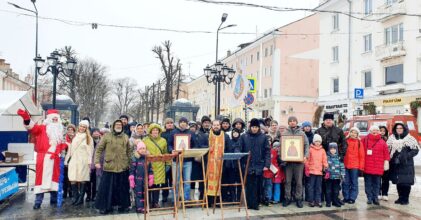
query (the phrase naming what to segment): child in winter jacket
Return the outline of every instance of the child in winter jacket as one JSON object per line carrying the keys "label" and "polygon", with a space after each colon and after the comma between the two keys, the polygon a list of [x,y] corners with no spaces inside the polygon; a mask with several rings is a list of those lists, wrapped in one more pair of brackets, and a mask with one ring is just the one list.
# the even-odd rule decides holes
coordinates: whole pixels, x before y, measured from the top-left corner
{"label": "child in winter jacket", "polygon": [[365,161],[365,150],[363,142],[360,139],[359,134],[360,132],[358,128],[352,127],[347,138],[347,148],[344,160],[345,170],[345,178],[342,184],[342,191],[344,199],[343,202],[345,203],[354,204],[357,198],[358,194],[358,181],[359,171],[364,171]]}
{"label": "child in winter jacket", "polygon": [[152,172],[151,164],[148,165],[149,169],[148,174],[145,174],[144,166],[146,161],[145,158],[148,153],[146,149],[146,145],[140,140],[137,145],[137,151],[140,156],[139,158],[133,157],[130,168],[130,174],[129,178],[130,188],[134,189],[135,197],[136,213],[144,213],[145,209],[144,205],[145,191],[144,193],[145,176],[148,175],[148,184],[151,188],[154,180]]}
{"label": "child in winter jacket", "polygon": [[[264,189],[263,202],[266,206],[271,206],[272,202],[273,203],[272,199],[273,187],[272,180],[275,176],[275,173],[270,169],[263,171],[263,185]],[[274,151],[272,147],[271,152],[271,167],[275,166],[274,165],[273,161],[275,160],[276,161],[275,163],[277,164],[277,152],[274,153],[276,153],[274,156],[273,151]],[[270,145],[272,146],[272,141],[273,143],[271,136],[267,136]]]}
{"label": "child in winter jacket", "polygon": [[328,166],[327,158],[326,153],[322,145],[322,140],[321,135],[315,134],[313,138],[313,144],[311,144],[310,149],[309,156],[305,163],[306,169],[306,176],[310,176],[309,191],[309,196],[308,200],[309,202],[309,206],[312,207],[316,206],[322,207],[321,198],[322,184],[323,172]]}
{"label": "child in winter jacket", "polygon": [[334,142],[329,144],[329,151],[327,152],[328,168],[325,175],[326,183],[326,207],[330,207],[332,203],[336,207],[342,207],[340,202],[339,197],[340,186],[341,180],[343,180],[345,176],[345,169],[344,164],[340,161],[338,153],[338,145]]}
{"label": "child in winter jacket", "polygon": [[283,170],[279,165],[280,161],[279,160],[278,153],[280,148],[280,144],[279,140],[275,140],[272,145],[271,154],[271,166],[274,172],[276,170],[272,179],[273,191],[273,203],[275,203],[276,204],[280,202],[281,196],[281,185],[284,181],[285,179],[285,175]]}

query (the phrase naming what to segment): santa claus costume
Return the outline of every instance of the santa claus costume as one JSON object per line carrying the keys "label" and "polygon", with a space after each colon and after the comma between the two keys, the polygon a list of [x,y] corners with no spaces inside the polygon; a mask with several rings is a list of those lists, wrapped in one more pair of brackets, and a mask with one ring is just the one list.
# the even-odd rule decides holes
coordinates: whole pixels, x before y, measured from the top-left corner
{"label": "santa claus costume", "polygon": [[45,192],[50,192],[50,204],[55,205],[57,202],[57,194],[59,182],[60,166],[60,152],[67,147],[64,143],[63,136],[63,126],[60,119],[59,112],[54,109],[47,110],[47,117],[42,124],[36,124],[31,120],[30,115],[26,111],[19,109],[17,113],[23,118],[25,127],[34,140],[35,148],[35,152],[37,152],[36,165],[36,174],[34,192],[36,195],[35,203],[33,208],[38,209],[40,208]]}

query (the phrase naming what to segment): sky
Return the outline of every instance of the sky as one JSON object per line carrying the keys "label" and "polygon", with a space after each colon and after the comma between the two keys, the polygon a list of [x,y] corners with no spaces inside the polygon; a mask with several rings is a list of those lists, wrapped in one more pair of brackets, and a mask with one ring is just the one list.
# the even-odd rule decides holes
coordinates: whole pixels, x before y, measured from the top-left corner
{"label": "sky", "polygon": [[[216,43],[216,30],[220,24],[222,13],[228,13],[228,17],[224,25],[236,24],[237,26],[225,30],[231,32],[244,32],[250,34],[219,34],[219,58],[225,56],[227,50],[236,50],[239,44],[252,41],[258,36],[269,30],[284,25],[308,15],[308,12],[275,12],[256,8],[210,4],[189,0],[49,0],[38,0],[36,4],[39,12],[39,16],[92,23],[174,29],[182,30],[207,31],[214,32],[209,34],[188,33],[176,33],[172,32],[98,26],[97,30],[88,25],[71,25],[58,21],[39,19],[39,54],[45,59],[54,49],[72,45],[80,58],[92,58],[106,66],[111,79],[130,77],[137,81],[141,88],[157,80],[162,74],[159,61],[151,51],[154,45],[158,45],[169,39],[173,45],[173,55],[181,60],[184,73],[196,77],[202,75],[204,66],[215,63]],[[34,9],[30,0],[0,0],[0,57],[10,63],[13,70],[23,76],[31,72],[34,65],[33,60],[35,53],[35,18],[11,13],[16,12],[27,13],[11,6],[7,2],[12,2],[28,9]],[[243,2],[282,7],[313,8],[318,5],[319,0],[244,0]]]}

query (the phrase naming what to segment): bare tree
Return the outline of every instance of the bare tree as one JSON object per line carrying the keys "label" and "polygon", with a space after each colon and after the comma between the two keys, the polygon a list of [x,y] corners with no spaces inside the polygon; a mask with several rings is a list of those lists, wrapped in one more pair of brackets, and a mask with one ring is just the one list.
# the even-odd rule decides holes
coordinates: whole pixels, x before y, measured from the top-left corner
{"label": "bare tree", "polygon": [[118,117],[123,114],[128,114],[132,116],[133,116],[131,113],[133,109],[133,107],[135,103],[137,87],[137,83],[133,79],[127,78],[121,78],[123,79],[118,79],[113,82],[114,85],[112,90],[115,100],[113,104],[113,112],[116,117]]}
{"label": "bare tree", "polygon": [[[58,77],[59,83],[59,92],[63,94],[67,94],[75,103],[77,97],[76,92],[76,81],[78,81],[79,76],[77,72],[73,73],[75,74],[71,74],[68,78],[62,74],[61,73]],[[72,46],[66,46],[63,48],[59,49],[59,53],[67,59],[73,59],[77,62],[77,56],[76,58],[77,53]]]}
{"label": "bare tree", "polygon": [[155,53],[157,59],[159,59],[161,64],[161,68],[164,74],[164,80],[163,80],[165,84],[164,95],[164,103],[170,105],[172,104],[173,98],[173,93],[174,81],[177,77],[177,73],[180,71],[181,67],[180,59],[174,57],[171,50],[172,43],[170,41],[166,41],[162,43],[162,46],[154,46],[153,50],[151,51]]}

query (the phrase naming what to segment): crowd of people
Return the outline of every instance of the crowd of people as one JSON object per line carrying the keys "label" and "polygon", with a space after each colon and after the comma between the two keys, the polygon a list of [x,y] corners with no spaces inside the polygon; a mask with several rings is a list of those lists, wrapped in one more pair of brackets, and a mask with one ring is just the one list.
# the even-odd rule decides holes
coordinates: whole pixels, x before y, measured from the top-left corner
{"label": "crowd of people", "polygon": [[[356,127],[350,128],[346,137],[343,130],[334,125],[334,116],[329,113],[324,113],[322,126],[313,132],[313,125],[308,121],[300,123],[296,117],[290,115],[287,125],[281,125],[271,118],[261,119],[253,118],[248,123],[237,117],[231,124],[230,119],[221,117],[212,121],[208,116],[204,116],[198,122],[182,117],[177,121],[177,127],[173,118],[164,119],[163,124],[129,122],[129,117],[123,115],[108,128],[91,128],[89,118],[80,121],[78,126],[70,125],[63,129],[57,111],[49,111],[43,124],[34,125],[27,112],[21,110],[17,113],[22,116],[24,123],[31,134],[36,137],[35,148],[38,154],[37,159],[35,190],[36,198],[34,209],[39,209],[45,192],[51,192],[50,204],[56,204],[57,188],[57,157],[65,157],[63,197],[72,199],[70,204],[77,206],[87,202],[95,202],[94,207],[104,214],[112,212],[114,207],[118,207],[118,212],[127,212],[132,208],[142,214],[145,210],[145,199],[144,184],[148,184],[150,188],[164,187],[172,184],[172,170],[178,170],[176,162],[152,162],[145,173],[145,155],[160,155],[175,153],[174,136],[185,133],[190,136],[188,145],[192,148],[211,148],[208,155],[205,159],[205,163],[215,163],[214,158],[209,155],[216,152],[213,148],[223,146],[224,153],[249,152],[251,156],[247,172],[246,195],[248,208],[258,210],[261,205],[270,206],[281,203],[284,208],[295,202],[297,207],[302,208],[305,200],[312,207],[333,206],[339,207],[356,202],[359,193],[358,178],[363,175],[367,204],[379,205],[380,200],[388,201],[389,182],[396,184],[399,198],[394,203],[404,205],[409,204],[409,196],[415,177],[414,159],[420,148],[416,139],[410,135],[406,124],[395,123],[389,137],[388,127],[371,125],[368,136],[360,137],[360,130]],[[204,183],[193,184],[188,181],[202,179],[202,163],[194,158],[185,158],[182,169],[184,175],[175,174],[179,184],[179,178],[183,178],[184,200],[201,200],[204,196]],[[282,146],[285,138],[290,136],[302,136],[302,148],[303,161],[282,161]],[[150,206],[158,208],[177,198],[173,198],[169,190],[156,190],[149,195]],[[222,183],[238,183],[240,179],[237,165],[231,161],[223,163]],[[240,201],[241,187],[231,186],[222,188],[222,199],[229,202]],[[245,161],[240,168],[245,170]]]}

